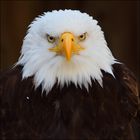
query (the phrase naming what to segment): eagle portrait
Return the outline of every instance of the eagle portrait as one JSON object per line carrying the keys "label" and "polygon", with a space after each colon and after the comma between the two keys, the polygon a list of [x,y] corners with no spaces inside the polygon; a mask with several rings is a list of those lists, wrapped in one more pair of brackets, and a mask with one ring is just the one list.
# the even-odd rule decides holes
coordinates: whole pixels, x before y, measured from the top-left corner
{"label": "eagle portrait", "polygon": [[87,14],[76,10],[55,10],[50,12],[46,12],[42,15],[38,17],[30,24],[22,45],[21,54],[16,64],[10,69],[0,74],[0,119],[1,131],[0,133],[2,140],[14,139],[41,140],[114,140],[136,140],[140,139],[140,119],[139,100],[138,85],[135,77],[131,71],[121,62],[117,60],[109,49],[102,30],[97,21]]}

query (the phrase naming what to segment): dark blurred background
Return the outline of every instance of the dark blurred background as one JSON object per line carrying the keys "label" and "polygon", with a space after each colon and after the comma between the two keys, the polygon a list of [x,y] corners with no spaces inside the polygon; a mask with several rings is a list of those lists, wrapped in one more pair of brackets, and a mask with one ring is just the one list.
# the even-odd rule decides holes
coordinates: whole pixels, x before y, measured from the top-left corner
{"label": "dark blurred background", "polygon": [[7,1],[0,1],[0,16],[1,14],[0,23],[0,36],[1,40],[0,51],[0,69],[3,70],[7,69],[10,66],[14,64],[17,60],[20,54],[21,44],[22,46],[22,41],[26,33],[27,28],[30,23],[36,16],[41,14],[45,11],[50,11],[56,9],[78,9],[91,15],[99,21],[99,25],[101,26],[103,31],[105,32],[105,36],[109,47],[112,51],[115,57],[124,63],[133,71],[139,81],[140,75],[140,18],[140,2],[135,0],[129,1],[94,1],[84,0],[86,1],[81,0],[73,1],[74,0],[62,1],[51,0],[49,1],[34,1],[32,0],[28,1],[24,0],[16,1],[11,0]]}

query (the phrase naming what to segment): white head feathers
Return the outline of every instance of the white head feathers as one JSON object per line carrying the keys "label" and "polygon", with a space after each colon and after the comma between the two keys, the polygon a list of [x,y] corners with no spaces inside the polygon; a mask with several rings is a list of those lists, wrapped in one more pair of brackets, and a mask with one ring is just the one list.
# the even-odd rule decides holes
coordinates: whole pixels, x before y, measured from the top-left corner
{"label": "white head feathers", "polygon": [[[76,10],[61,10],[55,11],[45,13],[41,16],[35,19],[32,23],[24,40],[22,48],[21,55],[17,64],[23,66],[23,78],[28,78],[26,77],[34,76],[34,80],[35,88],[42,84],[42,88],[48,93],[52,88],[57,81],[61,88],[66,84],[68,85],[71,82],[77,86],[78,84],[82,89],[82,85],[83,86],[88,89],[88,85],[91,84],[91,79],[97,80],[102,87],[102,75],[101,70],[103,70],[111,74],[112,74],[112,66],[115,62],[114,58],[108,47],[103,34],[99,25],[97,25],[97,21],[87,14]],[[57,44],[55,43],[49,43],[46,37],[46,33],[57,38],[64,32],[70,32],[77,36],[86,32],[88,37],[83,41],[78,43],[86,49],[81,51],[79,55],[73,55],[69,63],[63,56],[59,55],[56,56],[54,53],[47,50]]]}

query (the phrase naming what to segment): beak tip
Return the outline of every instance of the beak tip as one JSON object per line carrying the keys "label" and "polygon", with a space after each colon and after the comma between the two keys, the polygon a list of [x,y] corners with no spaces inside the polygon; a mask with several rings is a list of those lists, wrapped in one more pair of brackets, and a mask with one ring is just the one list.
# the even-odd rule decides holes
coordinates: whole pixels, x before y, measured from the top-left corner
{"label": "beak tip", "polygon": [[66,60],[69,61],[71,60],[71,57],[66,57]]}

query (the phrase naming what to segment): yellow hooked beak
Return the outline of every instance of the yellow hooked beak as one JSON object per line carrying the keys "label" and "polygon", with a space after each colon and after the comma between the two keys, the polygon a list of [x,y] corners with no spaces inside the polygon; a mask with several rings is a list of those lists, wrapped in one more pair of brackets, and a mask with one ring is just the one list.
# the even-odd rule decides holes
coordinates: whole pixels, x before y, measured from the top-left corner
{"label": "yellow hooked beak", "polygon": [[69,32],[64,32],[61,36],[59,40],[59,41],[58,45],[54,47],[49,49],[50,51],[55,52],[58,54],[64,54],[67,60],[70,61],[72,54],[79,54],[79,51],[83,50],[85,48],[83,48],[77,43],[76,42],[75,38],[73,34]]}

